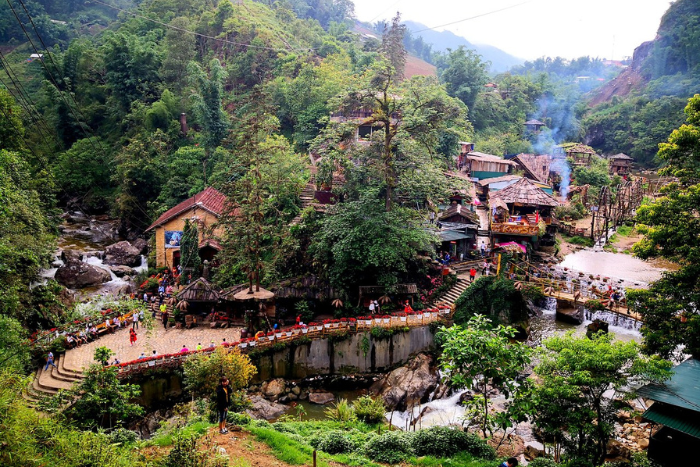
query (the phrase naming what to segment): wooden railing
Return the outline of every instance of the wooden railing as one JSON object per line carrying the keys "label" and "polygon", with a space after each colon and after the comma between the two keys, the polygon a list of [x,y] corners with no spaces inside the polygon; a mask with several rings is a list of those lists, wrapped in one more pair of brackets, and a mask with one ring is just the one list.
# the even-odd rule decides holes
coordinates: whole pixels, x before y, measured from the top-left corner
{"label": "wooden railing", "polygon": [[[440,306],[432,311],[417,312],[402,317],[400,312],[393,316],[374,317],[370,320],[361,320],[333,323],[327,323],[301,328],[286,329],[269,336],[246,339],[226,345],[227,348],[238,347],[244,354],[255,350],[269,348],[276,344],[290,342],[304,338],[313,339],[324,339],[336,334],[365,332],[370,331],[373,327],[394,328],[408,327],[412,328],[424,326],[440,319],[449,317],[451,310],[446,306]],[[123,378],[152,369],[179,367],[191,355],[214,351],[216,347],[209,347],[204,349],[172,354],[168,354],[134,360],[117,365],[119,378]]]}

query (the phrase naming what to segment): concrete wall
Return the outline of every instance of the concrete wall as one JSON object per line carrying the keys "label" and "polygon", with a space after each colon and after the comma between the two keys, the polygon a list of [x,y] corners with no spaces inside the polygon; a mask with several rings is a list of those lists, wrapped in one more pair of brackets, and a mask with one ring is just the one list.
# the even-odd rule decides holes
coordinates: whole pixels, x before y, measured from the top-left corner
{"label": "concrete wall", "polygon": [[[434,337],[427,325],[422,327],[412,328],[407,332],[396,334],[387,339],[374,340],[368,332],[353,335],[341,342],[333,342],[328,339],[314,339],[311,343],[288,347],[280,351],[258,357],[253,360],[259,371],[254,381],[263,381],[275,378],[298,379],[317,375],[383,372],[406,362],[410,356],[430,349],[434,343]],[[362,350],[364,338],[369,339],[369,348],[366,353]]]}

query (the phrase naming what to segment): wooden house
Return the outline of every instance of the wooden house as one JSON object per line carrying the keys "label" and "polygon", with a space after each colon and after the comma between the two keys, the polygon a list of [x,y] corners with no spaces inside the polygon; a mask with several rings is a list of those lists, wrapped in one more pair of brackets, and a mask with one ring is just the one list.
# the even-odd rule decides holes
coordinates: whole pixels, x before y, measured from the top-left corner
{"label": "wooden house", "polygon": [[493,155],[473,151],[467,154],[465,169],[471,177],[479,180],[498,177],[511,173],[516,166],[515,162]]}
{"label": "wooden house", "polygon": [[439,215],[437,225],[439,229],[437,233],[441,240],[441,244],[438,251],[449,252],[453,258],[467,257],[470,251],[476,249],[476,243],[479,225],[479,220],[478,215],[467,206],[454,203],[446,210]]}
{"label": "wooden house", "polygon": [[467,165],[467,155],[471,152],[473,152],[475,148],[475,144],[470,142],[459,142],[460,146],[460,152],[457,159],[457,165],[460,170]]}
{"label": "wooden house", "polygon": [[539,246],[544,237],[544,244],[553,243],[556,230],[554,223],[553,210],[559,202],[539,188],[530,179],[522,178],[516,182],[500,190],[489,194],[489,204],[492,208],[491,213],[491,234],[495,243],[504,243],[514,241],[521,244],[525,241],[535,247]]}
{"label": "wooden house", "polygon": [[539,133],[541,129],[541,128],[546,126],[546,124],[538,120],[534,119],[533,119],[524,123],[525,129],[528,132],[535,133]]}
{"label": "wooden house", "polygon": [[[537,155],[520,153],[512,159],[517,165],[519,169],[523,171],[525,177],[535,182],[546,185],[550,185],[550,175],[551,157],[548,155]],[[548,194],[553,194],[550,190]]]}
{"label": "wooden house", "polygon": [[615,175],[626,176],[630,174],[633,159],[629,156],[621,153],[608,157],[609,165],[609,171],[610,175]]}
{"label": "wooden house", "polygon": [[653,383],[642,387],[638,391],[638,395],[654,402],[641,417],[655,425],[651,429],[647,454],[649,459],[653,460],[665,467],[680,465],[697,465],[698,457],[694,444],[700,442],[700,361],[691,358],[672,369],[672,377],[663,383],[657,384]]}
{"label": "wooden house", "polygon": [[594,157],[598,157],[595,152],[591,147],[578,143],[565,143],[554,148],[554,156],[564,155],[567,158],[571,160],[574,167],[589,167]]}
{"label": "wooden house", "polygon": [[225,195],[210,186],[201,192],[164,212],[145,232],[154,232],[156,242],[156,267],[175,267],[180,264],[181,253],[180,246],[186,219],[197,224],[199,239],[199,254],[202,259],[211,261],[221,247],[217,239],[222,233],[222,229],[213,227],[223,211],[226,199]]}

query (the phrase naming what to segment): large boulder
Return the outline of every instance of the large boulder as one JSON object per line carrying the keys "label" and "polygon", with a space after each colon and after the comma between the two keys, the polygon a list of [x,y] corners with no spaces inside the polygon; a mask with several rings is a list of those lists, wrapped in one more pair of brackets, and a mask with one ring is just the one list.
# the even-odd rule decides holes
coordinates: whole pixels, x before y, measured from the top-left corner
{"label": "large boulder", "polygon": [[336,397],[332,393],[324,391],[314,392],[309,394],[309,402],[316,404],[323,405],[327,404],[334,401]]}
{"label": "large boulder", "polygon": [[73,262],[77,262],[81,261],[82,253],[76,250],[67,249],[62,251],[60,255],[61,260],[65,263]]}
{"label": "large boulder", "polygon": [[436,388],[439,382],[439,375],[437,369],[433,365],[432,358],[424,354],[420,354],[404,366],[396,369],[373,384],[369,391],[382,397],[388,409],[403,411],[410,405],[414,405],[428,401],[429,397]]}
{"label": "large boulder", "polygon": [[271,402],[260,396],[257,395],[250,398],[251,406],[246,412],[252,417],[256,419],[260,419],[269,420],[279,418],[289,408],[286,406],[275,402]]}
{"label": "large boulder", "polygon": [[55,275],[55,280],[66,287],[73,289],[77,289],[94,286],[110,281],[111,277],[110,273],[104,269],[79,261],[70,261],[58,269]]}
{"label": "large boulder", "polygon": [[106,254],[105,263],[111,265],[124,265],[134,267],[139,266],[141,263],[140,250],[132,245],[127,241],[121,241],[107,247],[105,252]]}
{"label": "large boulder", "polygon": [[264,383],[261,388],[264,395],[267,399],[275,401],[279,399],[285,393],[286,385],[285,381],[281,378],[277,378]]}
{"label": "large boulder", "polygon": [[128,266],[120,265],[116,266],[109,266],[109,269],[118,277],[122,277],[136,274],[136,271],[132,268]]}
{"label": "large boulder", "polygon": [[148,247],[148,242],[144,239],[139,237],[139,238],[134,239],[131,243],[133,247],[138,249],[140,254],[146,254]]}

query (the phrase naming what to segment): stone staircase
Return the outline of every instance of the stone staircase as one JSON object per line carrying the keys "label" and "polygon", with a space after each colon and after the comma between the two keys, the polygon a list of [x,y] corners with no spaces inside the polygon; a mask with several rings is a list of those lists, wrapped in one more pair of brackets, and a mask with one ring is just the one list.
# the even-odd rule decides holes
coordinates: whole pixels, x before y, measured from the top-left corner
{"label": "stone staircase", "polygon": [[57,394],[60,389],[64,390],[71,389],[74,384],[83,378],[82,374],[74,370],[69,369],[64,366],[65,356],[59,356],[56,362],[57,368],[51,367],[46,371],[43,366],[38,369],[30,383],[22,394],[22,397],[29,402],[32,406],[39,402],[41,398]]}
{"label": "stone staircase", "polygon": [[468,288],[470,284],[470,280],[467,278],[458,276],[457,282],[455,284],[442,298],[438,303],[441,304],[452,306],[462,293]]}
{"label": "stone staircase", "polygon": [[315,202],[315,193],[316,189],[313,181],[308,183],[300,195],[301,204],[300,213],[290,222],[290,226],[297,225],[301,220],[301,212],[309,206]]}

